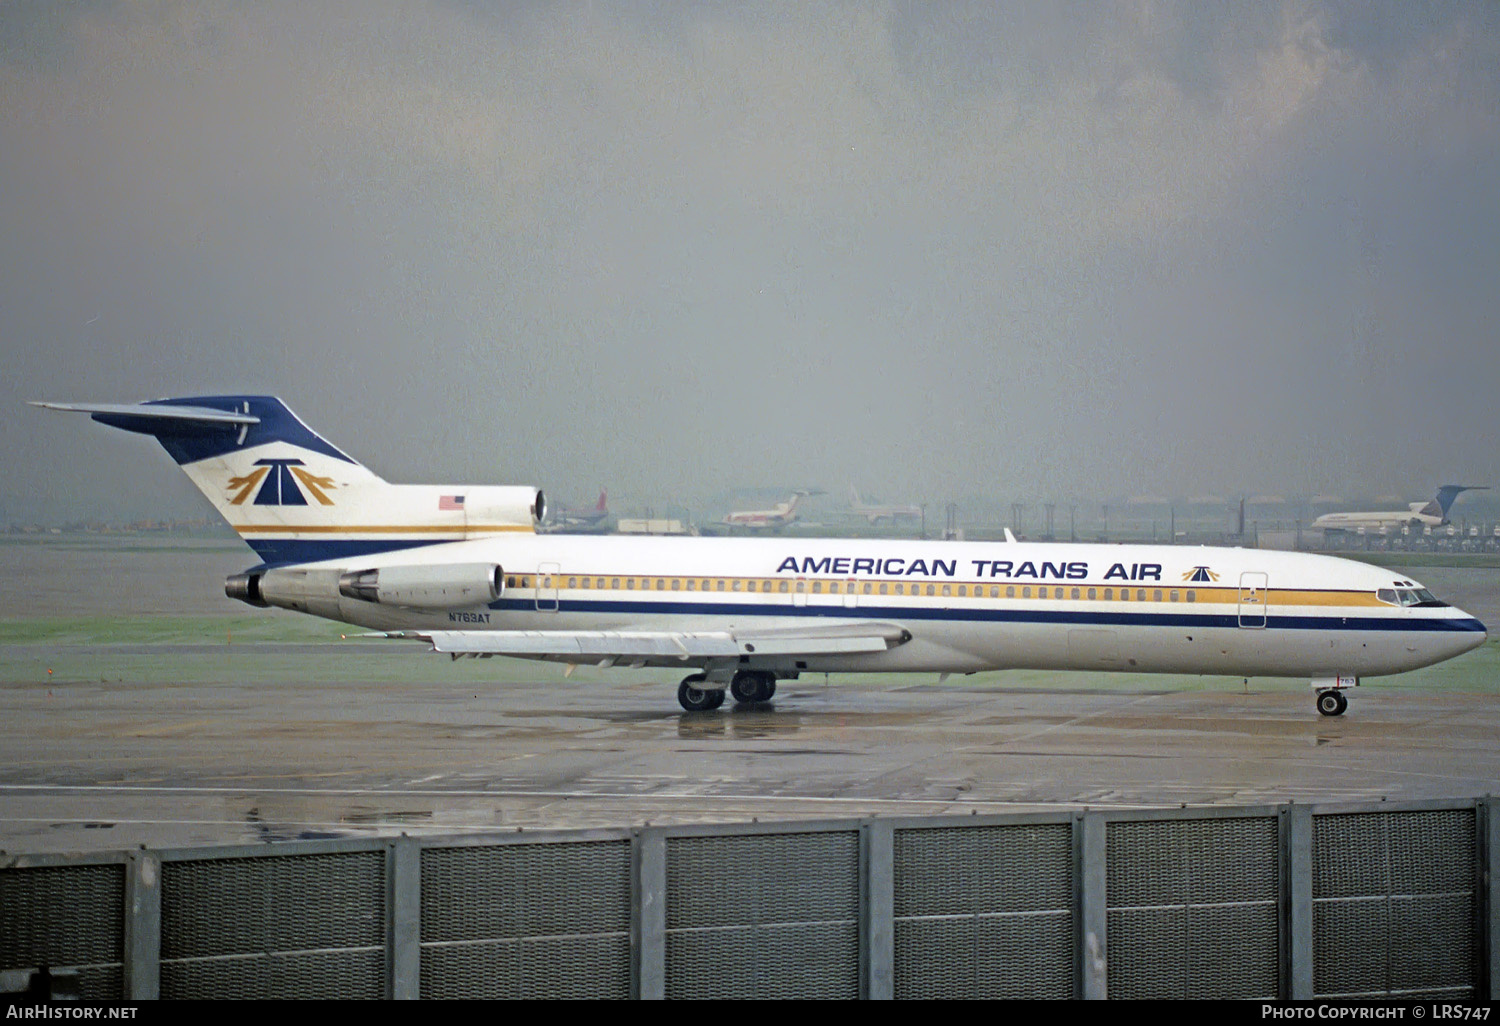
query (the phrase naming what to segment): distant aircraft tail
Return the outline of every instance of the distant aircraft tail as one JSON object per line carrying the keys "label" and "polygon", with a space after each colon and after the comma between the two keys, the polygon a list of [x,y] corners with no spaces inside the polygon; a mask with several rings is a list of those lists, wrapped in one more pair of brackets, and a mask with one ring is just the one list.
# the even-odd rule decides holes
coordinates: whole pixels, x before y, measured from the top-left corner
{"label": "distant aircraft tail", "polygon": [[283,402],[276,397],[234,395],[163,399],[137,404],[32,403],[43,408],[86,413],[100,423],[156,438],[220,514],[267,564],[318,561],[484,536],[500,531],[531,531],[544,511],[543,493],[533,488],[403,485],[391,485],[308,428]]}
{"label": "distant aircraft tail", "polygon": [[596,506],[596,512],[603,513],[607,512],[607,489],[602,489]]}
{"label": "distant aircraft tail", "polygon": [[1458,494],[1470,490],[1487,490],[1487,486],[1461,486],[1449,484],[1440,487],[1435,498],[1419,511],[1423,514],[1440,517],[1446,524],[1449,511]]}

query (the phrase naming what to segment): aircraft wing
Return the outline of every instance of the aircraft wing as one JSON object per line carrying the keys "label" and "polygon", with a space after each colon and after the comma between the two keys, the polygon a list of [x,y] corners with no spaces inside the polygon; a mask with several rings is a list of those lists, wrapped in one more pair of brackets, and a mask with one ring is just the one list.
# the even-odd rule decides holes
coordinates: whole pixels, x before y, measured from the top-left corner
{"label": "aircraft wing", "polygon": [[395,631],[369,636],[428,641],[433,651],[450,654],[452,658],[495,655],[601,665],[673,661],[690,664],[749,656],[793,657],[882,652],[910,640],[910,632],[898,625],[869,620],[819,626],[691,631],[647,630],[595,631]]}

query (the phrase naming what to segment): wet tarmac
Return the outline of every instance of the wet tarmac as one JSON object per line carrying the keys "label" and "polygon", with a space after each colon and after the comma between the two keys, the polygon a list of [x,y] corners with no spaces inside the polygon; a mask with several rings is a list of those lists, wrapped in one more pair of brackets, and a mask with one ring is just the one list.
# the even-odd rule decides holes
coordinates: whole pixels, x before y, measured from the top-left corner
{"label": "wet tarmac", "polygon": [[1046,691],[925,685],[883,686],[785,682],[769,706],[690,714],[673,709],[670,684],[512,683],[476,697],[472,685],[444,683],[434,677],[408,684],[146,685],[117,684],[7,685],[0,776],[0,848],[14,854],[342,837],[745,820],[1133,807],[1469,797],[1492,792],[1500,778],[1500,697],[1401,689],[1361,689],[1343,718],[1318,717],[1309,690],[1290,682],[1193,691]]}

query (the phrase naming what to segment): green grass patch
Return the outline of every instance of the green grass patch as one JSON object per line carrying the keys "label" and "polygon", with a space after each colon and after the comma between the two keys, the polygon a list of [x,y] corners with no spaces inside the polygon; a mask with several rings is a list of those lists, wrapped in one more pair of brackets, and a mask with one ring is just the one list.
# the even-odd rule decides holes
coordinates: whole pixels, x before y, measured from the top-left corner
{"label": "green grass patch", "polygon": [[236,552],[244,554],[248,560],[254,560],[254,554],[238,537],[231,534],[224,537],[205,535],[78,535],[67,534],[54,536],[20,536],[0,535],[0,547],[43,547],[56,550],[85,551],[134,554]]}
{"label": "green grass patch", "polygon": [[264,642],[297,643],[316,641],[338,641],[341,635],[360,629],[300,615],[272,616],[251,614],[240,616],[190,617],[100,617],[74,618],[58,617],[0,621],[0,646],[23,645],[130,645],[153,644],[167,645],[222,644]]}

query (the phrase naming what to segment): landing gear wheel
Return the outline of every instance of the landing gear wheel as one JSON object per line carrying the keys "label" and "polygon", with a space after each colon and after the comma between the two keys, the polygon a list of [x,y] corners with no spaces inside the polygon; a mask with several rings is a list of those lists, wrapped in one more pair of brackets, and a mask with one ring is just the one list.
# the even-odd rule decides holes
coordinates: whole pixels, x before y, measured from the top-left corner
{"label": "landing gear wheel", "polygon": [[775,692],[776,686],[775,678],[772,674],[762,671],[743,670],[735,674],[730,685],[730,693],[739,704],[751,704],[769,701]]}
{"label": "landing gear wheel", "polygon": [[1317,709],[1323,716],[1336,716],[1341,715],[1347,710],[1347,699],[1341,692],[1334,690],[1319,692],[1316,701]]}
{"label": "landing gear wheel", "polygon": [[733,676],[729,689],[730,693],[737,703],[746,704],[757,701],[760,688],[759,683],[759,675],[750,671],[740,671]]}
{"label": "landing gear wheel", "polygon": [[687,677],[679,684],[678,695],[679,704],[687,711],[705,711],[717,708],[724,702],[724,690],[700,687],[706,678],[704,674],[695,674]]}

